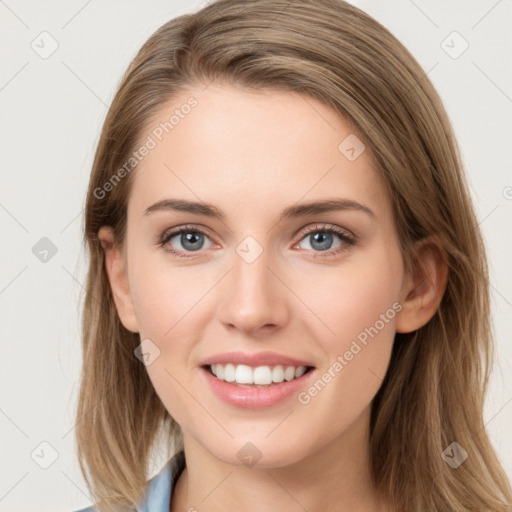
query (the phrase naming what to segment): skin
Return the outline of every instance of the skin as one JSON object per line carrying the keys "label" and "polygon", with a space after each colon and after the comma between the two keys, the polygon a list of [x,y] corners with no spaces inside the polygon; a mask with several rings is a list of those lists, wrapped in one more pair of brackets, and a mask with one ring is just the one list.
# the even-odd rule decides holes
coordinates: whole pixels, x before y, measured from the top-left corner
{"label": "skin", "polygon": [[[121,247],[116,243],[111,229],[106,226],[98,232],[106,253],[106,267],[119,315],[124,327],[157,345],[161,353],[147,369],[151,382],[169,413],[182,426],[187,466],[177,483],[171,505],[171,511],[202,510],[368,511],[388,510],[371,483],[368,454],[370,407],[388,368],[395,332],[411,332],[428,322],[439,305],[446,281],[446,268],[435,240],[418,247],[419,267],[413,276],[405,272],[389,196],[367,150],[351,162],[337,148],[353,130],[336,112],[310,97],[270,90],[253,92],[214,82],[209,87],[192,87],[171,99],[154,118],[153,129],[193,95],[199,103],[138,165],[128,204],[126,241]],[[294,398],[268,409],[241,410],[219,400],[200,377],[198,364],[207,357],[234,349],[252,353],[269,350],[313,362],[318,377],[349,349],[356,336],[374,323],[396,303],[402,308],[354,358],[306,405]],[[328,198],[347,198],[367,206],[375,215],[355,210],[337,211],[277,222],[280,211],[293,204]],[[176,235],[168,245],[193,257],[177,258],[155,243],[166,230],[189,223],[208,231],[201,250],[187,252]],[[227,213],[223,221],[189,213],[165,211],[144,215],[145,208],[167,197],[212,203]],[[329,249],[343,249],[336,255],[322,257],[317,243],[305,231],[319,222],[334,225],[356,236],[356,244],[349,245],[333,233]],[[235,250],[247,236],[252,236],[264,250],[250,265]],[[253,467],[243,466],[236,453],[249,441],[262,453]]]}

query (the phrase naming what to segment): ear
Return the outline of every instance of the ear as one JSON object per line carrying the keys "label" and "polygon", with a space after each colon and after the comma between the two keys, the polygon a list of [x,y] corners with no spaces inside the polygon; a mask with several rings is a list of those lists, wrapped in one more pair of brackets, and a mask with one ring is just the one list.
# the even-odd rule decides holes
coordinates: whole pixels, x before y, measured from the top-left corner
{"label": "ear", "polygon": [[402,310],[396,315],[396,331],[403,333],[415,331],[424,325],[433,317],[439,306],[446,288],[448,269],[446,253],[437,237],[433,236],[418,242],[415,249],[413,268],[407,275],[402,288],[401,298]]}
{"label": "ear", "polygon": [[105,253],[105,266],[117,311],[124,327],[128,330],[135,333],[139,332],[137,321],[131,295],[128,279],[126,260],[122,250],[116,245],[113,229],[109,226],[102,226],[97,233]]}

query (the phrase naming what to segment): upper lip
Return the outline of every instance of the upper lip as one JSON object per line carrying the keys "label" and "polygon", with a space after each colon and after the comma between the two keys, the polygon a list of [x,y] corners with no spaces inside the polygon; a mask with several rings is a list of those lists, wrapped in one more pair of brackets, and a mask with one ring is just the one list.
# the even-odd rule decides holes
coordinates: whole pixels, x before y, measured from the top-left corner
{"label": "upper lip", "polygon": [[205,366],[215,364],[226,364],[230,363],[235,365],[242,364],[254,367],[267,365],[272,366],[278,365],[299,367],[300,366],[312,367],[313,365],[309,362],[281,354],[269,351],[265,351],[251,354],[237,351],[239,352],[228,352],[217,354],[207,358],[201,362],[200,366]]}

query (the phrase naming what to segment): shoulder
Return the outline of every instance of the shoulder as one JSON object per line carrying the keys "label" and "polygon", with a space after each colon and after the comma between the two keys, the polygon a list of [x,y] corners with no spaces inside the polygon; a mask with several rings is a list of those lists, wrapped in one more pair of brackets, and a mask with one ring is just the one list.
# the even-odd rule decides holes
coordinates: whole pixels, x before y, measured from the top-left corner
{"label": "shoulder", "polygon": [[[168,512],[173,488],[178,478],[185,466],[184,451],[179,451],[169,460],[159,473],[149,480],[146,485],[146,489],[144,499],[136,508],[137,512]],[[71,512],[99,512],[92,506]]]}

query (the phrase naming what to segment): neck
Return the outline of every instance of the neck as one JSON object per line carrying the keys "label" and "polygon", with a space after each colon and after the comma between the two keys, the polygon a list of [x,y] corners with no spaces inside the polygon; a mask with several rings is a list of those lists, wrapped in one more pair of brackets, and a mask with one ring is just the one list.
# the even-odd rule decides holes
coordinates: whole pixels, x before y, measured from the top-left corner
{"label": "neck", "polygon": [[297,462],[277,467],[247,467],[228,464],[215,457],[193,439],[184,434],[184,450],[187,465],[176,484],[171,502],[171,512],[198,510],[202,512],[215,512],[223,510],[265,511],[292,510],[314,512],[344,511],[357,512],[388,512],[375,490],[371,478],[369,459],[369,407],[341,435],[319,447]]}

